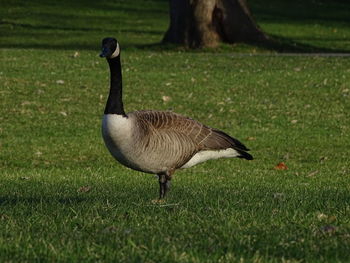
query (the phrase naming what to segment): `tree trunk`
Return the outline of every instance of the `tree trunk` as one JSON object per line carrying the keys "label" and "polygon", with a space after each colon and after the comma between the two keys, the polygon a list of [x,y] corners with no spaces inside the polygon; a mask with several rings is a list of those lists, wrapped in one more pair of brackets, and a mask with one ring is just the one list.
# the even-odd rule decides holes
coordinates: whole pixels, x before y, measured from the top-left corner
{"label": "tree trunk", "polygon": [[253,43],[268,41],[268,36],[261,31],[253,19],[247,5],[246,0],[170,0],[170,26],[163,39],[164,43],[173,43],[183,45],[187,47],[216,47],[220,41],[228,43],[244,42]]}

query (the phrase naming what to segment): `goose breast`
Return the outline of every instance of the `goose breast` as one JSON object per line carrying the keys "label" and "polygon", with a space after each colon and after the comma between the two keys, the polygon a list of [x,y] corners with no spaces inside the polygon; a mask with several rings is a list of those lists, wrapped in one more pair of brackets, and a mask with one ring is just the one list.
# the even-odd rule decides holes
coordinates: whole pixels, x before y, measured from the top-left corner
{"label": "goose breast", "polygon": [[132,132],[134,124],[133,118],[131,118],[116,114],[106,114],[103,116],[102,127],[102,136],[104,140],[105,144],[107,148],[115,159],[124,165],[131,168],[136,169],[132,156],[133,140]]}

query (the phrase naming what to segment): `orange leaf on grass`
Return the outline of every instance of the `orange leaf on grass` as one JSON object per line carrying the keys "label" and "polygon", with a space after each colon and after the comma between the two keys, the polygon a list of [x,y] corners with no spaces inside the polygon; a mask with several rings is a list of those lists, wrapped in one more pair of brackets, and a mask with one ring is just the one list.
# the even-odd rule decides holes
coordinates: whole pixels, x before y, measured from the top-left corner
{"label": "orange leaf on grass", "polygon": [[287,170],[288,168],[284,162],[281,162],[275,166],[274,169],[277,170]]}

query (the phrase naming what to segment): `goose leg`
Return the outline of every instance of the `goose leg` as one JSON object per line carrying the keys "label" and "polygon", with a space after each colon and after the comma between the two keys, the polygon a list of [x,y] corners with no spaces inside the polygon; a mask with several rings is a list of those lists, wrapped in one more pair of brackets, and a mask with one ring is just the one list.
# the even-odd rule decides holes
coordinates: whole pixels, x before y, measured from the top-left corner
{"label": "goose leg", "polygon": [[161,199],[165,198],[165,196],[170,187],[171,177],[173,173],[173,171],[166,171],[168,172],[158,174],[160,187],[160,192],[159,199]]}

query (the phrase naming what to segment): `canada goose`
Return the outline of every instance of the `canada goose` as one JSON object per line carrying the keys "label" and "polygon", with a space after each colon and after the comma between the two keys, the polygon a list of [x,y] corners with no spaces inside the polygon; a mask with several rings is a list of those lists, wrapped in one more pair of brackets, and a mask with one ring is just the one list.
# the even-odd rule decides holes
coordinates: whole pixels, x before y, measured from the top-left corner
{"label": "canada goose", "polygon": [[158,175],[160,187],[159,199],[164,198],[170,186],[170,181],[174,172],[181,168],[188,168],[202,162],[212,159],[235,157],[251,160],[253,159],[244,145],[236,139],[219,130],[208,127],[194,120],[172,112],[147,110],[125,113],[122,98],[122,77],[120,57],[120,46],[115,38],[105,38],[102,42],[102,52],[99,57],[106,57],[110,70],[110,89],[104,113],[102,124],[102,133],[105,144],[113,157],[122,164],[135,170]]}

